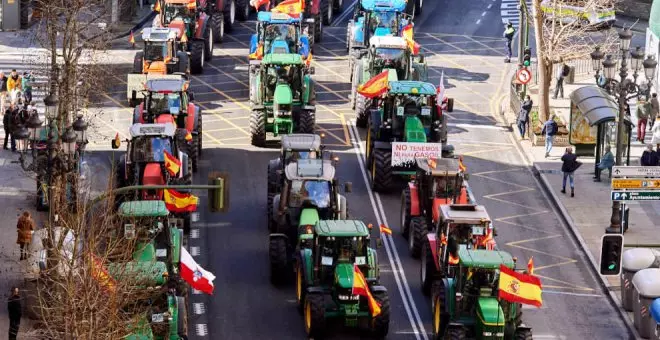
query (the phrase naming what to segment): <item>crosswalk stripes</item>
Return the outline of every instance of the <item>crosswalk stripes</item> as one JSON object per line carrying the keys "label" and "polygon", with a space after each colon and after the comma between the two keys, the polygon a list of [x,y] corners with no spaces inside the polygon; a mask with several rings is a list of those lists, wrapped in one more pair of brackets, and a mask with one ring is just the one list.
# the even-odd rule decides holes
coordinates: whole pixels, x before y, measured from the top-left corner
{"label": "crosswalk stripes", "polygon": [[[501,0],[500,11],[501,13],[502,23],[506,23],[511,22],[515,28],[518,28],[520,23],[520,13],[518,9],[518,5],[520,4],[520,0]],[[531,10],[532,4],[530,0],[526,1],[529,10]]]}

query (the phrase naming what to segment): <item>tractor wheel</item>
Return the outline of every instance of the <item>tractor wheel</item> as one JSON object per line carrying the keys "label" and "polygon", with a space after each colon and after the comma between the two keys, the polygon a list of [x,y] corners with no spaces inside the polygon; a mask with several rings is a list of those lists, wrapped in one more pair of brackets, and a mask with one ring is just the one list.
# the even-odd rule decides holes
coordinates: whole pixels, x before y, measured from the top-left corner
{"label": "tractor wheel", "polygon": [[372,181],[371,186],[374,191],[379,192],[387,191],[392,185],[393,177],[391,165],[391,150],[381,149],[373,149],[373,157],[371,173],[371,177]]}
{"label": "tractor wheel", "polygon": [[454,104],[454,98],[448,98],[447,103],[447,111],[449,112],[453,112]]}
{"label": "tractor wheel", "polygon": [[199,154],[199,141],[201,137],[199,134],[196,134],[192,136],[192,140],[190,146],[189,158],[190,158],[192,165],[192,170],[195,174],[198,170]]}
{"label": "tractor wheel", "polygon": [[381,309],[381,313],[372,319],[371,324],[371,332],[373,337],[377,339],[381,339],[386,337],[388,333],[389,329],[390,319],[390,302],[389,297],[387,291],[379,291],[373,293],[373,297],[380,305]]}
{"label": "tractor wheel", "polygon": [[177,327],[177,332],[180,337],[187,337],[188,333],[188,329],[187,327],[188,323],[188,319],[186,303],[185,298],[180,296],[176,296],[178,312]]}
{"label": "tractor wheel", "polygon": [[303,269],[299,261],[296,261],[295,269],[296,281],[296,299],[298,310],[302,315],[304,308],[304,301],[305,303],[307,285],[304,278],[304,274]]}
{"label": "tractor wheel", "polygon": [[533,335],[531,330],[529,329],[518,329],[514,334],[514,340],[531,340],[533,339]]}
{"label": "tractor wheel", "polygon": [[314,18],[314,40],[313,45],[322,41],[323,33],[323,26],[322,19],[320,14],[316,14]]}
{"label": "tractor wheel", "polygon": [[190,43],[192,44],[191,51],[191,73],[195,74],[199,74],[203,72],[205,58],[204,53],[205,55],[205,42],[200,40],[195,40]]}
{"label": "tractor wheel", "polygon": [[404,237],[407,237],[408,231],[410,225],[411,217],[411,195],[410,188],[406,187],[402,192],[401,199],[400,220],[400,224],[401,232]]}
{"label": "tractor wheel", "polygon": [[304,308],[304,320],[306,333],[311,338],[322,338],[324,335],[326,327],[326,323],[324,299],[323,294],[314,293],[306,294]]}
{"label": "tractor wheel", "polygon": [[[351,99],[352,109],[356,109],[357,96],[358,96],[357,90],[359,85],[360,77],[362,71],[362,65],[358,58],[353,58],[355,59],[353,63],[354,65],[352,69],[351,78],[351,90],[352,94]],[[352,54],[350,57],[352,58]],[[359,116],[358,114],[358,118],[360,118]]]}
{"label": "tractor wheel", "polygon": [[320,11],[322,16],[323,24],[324,25],[328,25],[328,26],[332,24],[334,11],[333,8],[333,3],[332,5],[333,0],[321,0],[321,7]]}
{"label": "tractor wheel", "polygon": [[415,3],[415,12],[418,16],[419,15],[422,13],[423,5],[423,0],[416,0]]}
{"label": "tractor wheel", "polygon": [[425,242],[422,251],[421,255],[420,278],[421,283],[422,291],[425,296],[429,296],[431,294],[434,277],[435,277],[437,272],[433,255],[429,242]]}
{"label": "tractor wheel", "polygon": [[360,128],[365,128],[368,119],[368,115],[366,111],[366,98],[356,92],[354,92],[354,96],[356,96],[356,126]]}
{"label": "tractor wheel", "polygon": [[284,283],[290,270],[288,265],[287,246],[286,239],[279,237],[275,238],[271,238],[269,244],[270,271],[271,283],[276,285]]}
{"label": "tractor wheel", "polygon": [[251,144],[258,147],[264,147],[266,140],[266,122],[265,111],[253,110],[250,116],[250,122],[249,122],[251,137]]}
{"label": "tractor wheel", "polygon": [[237,9],[236,16],[239,21],[244,21],[248,20],[250,12],[250,5],[248,0],[236,0],[236,7]]}
{"label": "tractor wheel", "polygon": [[214,42],[213,31],[210,25],[207,25],[203,34],[205,53],[204,55],[205,61],[209,61],[213,59]]}
{"label": "tractor wheel", "polygon": [[415,1],[408,1],[406,4],[405,13],[406,13],[412,16],[414,20],[415,12]]}
{"label": "tractor wheel", "polygon": [[268,178],[267,188],[268,194],[274,194],[278,191],[279,181],[277,171],[280,167],[280,163],[278,159],[277,162],[271,161],[269,162],[267,170],[267,180]]}
{"label": "tractor wheel", "polygon": [[236,5],[235,0],[229,0],[225,2],[225,7],[223,13],[223,22],[225,26],[225,30],[230,34],[233,30],[233,26],[235,22],[236,12]]}
{"label": "tractor wheel", "polygon": [[201,108],[199,112],[198,123],[197,131],[198,141],[197,143],[198,147],[198,155],[200,156],[202,155],[203,145],[203,121],[201,113]]}
{"label": "tractor wheel", "polygon": [[449,316],[445,311],[445,293],[443,284],[437,285],[437,290],[434,294],[432,302],[432,340],[439,340],[444,338],[445,331],[446,329]]}
{"label": "tractor wheel", "polygon": [[267,196],[267,221],[268,231],[271,233],[275,232],[276,226],[275,222],[273,219],[273,205],[275,194],[273,193],[268,193]]}
{"label": "tractor wheel", "polygon": [[447,335],[444,339],[453,340],[463,340],[467,338],[466,332],[465,329],[461,328],[452,328],[447,331]]}
{"label": "tractor wheel", "polygon": [[419,258],[421,254],[422,245],[425,238],[428,232],[427,225],[426,221],[424,216],[418,216],[411,219],[408,236],[408,246],[410,254],[414,258]]}
{"label": "tractor wheel", "polygon": [[[350,50],[350,42],[352,37],[351,36],[353,24],[353,20],[349,21],[347,25],[346,38],[346,52],[348,53]],[[343,0],[339,0],[341,1]]]}
{"label": "tractor wheel", "polygon": [[140,51],[138,52],[137,52],[134,58],[133,67],[133,73],[140,74],[144,73],[143,72],[144,52]]}
{"label": "tractor wheel", "polygon": [[182,51],[178,51],[177,54],[178,61],[177,66],[177,72],[180,72],[185,74],[189,74],[190,72],[190,63],[189,59],[188,54]]}
{"label": "tractor wheel", "polygon": [[223,13],[219,12],[215,12],[210,19],[213,32],[214,43],[222,43],[224,36],[224,32],[225,28],[224,19]]}
{"label": "tractor wheel", "polygon": [[338,216],[340,220],[347,220],[349,217],[348,211],[347,202],[346,198],[344,196],[340,196],[339,201],[339,216]]}
{"label": "tractor wheel", "polygon": [[298,133],[306,133],[313,134],[315,129],[315,112],[306,110],[300,112],[298,124]]}
{"label": "tractor wheel", "polygon": [[336,14],[341,13],[343,10],[343,0],[334,0],[333,3],[333,12]]}

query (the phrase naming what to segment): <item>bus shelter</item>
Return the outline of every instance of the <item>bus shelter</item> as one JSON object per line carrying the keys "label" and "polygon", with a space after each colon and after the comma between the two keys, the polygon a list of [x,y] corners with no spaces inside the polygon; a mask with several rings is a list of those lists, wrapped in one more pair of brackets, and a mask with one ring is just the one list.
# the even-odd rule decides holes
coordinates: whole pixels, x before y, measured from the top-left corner
{"label": "bus shelter", "polygon": [[[570,93],[570,118],[569,143],[575,147],[575,154],[582,156],[595,156],[595,164],[599,163],[604,151],[605,146],[609,145],[612,149],[612,153],[616,153],[616,134],[619,105],[605,90],[596,86],[584,86]],[[624,117],[625,127],[623,145],[623,155],[625,159],[625,165],[629,165],[630,157],[631,132],[634,125],[628,116]]]}

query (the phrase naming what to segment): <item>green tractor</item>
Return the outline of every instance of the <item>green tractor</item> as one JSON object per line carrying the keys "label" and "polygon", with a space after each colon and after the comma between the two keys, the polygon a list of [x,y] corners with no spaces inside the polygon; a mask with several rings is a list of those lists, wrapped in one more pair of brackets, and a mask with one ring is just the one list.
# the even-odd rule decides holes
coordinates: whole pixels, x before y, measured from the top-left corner
{"label": "green tractor", "polygon": [[257,146],[265,146],[267,132],[271,133],[276,137],[283,134],[290,134],[294,132],[305,133],[314,133],[316,121],[316,94],[313,81],[310,76],[314,73],[314,67],[306,67],[301,55],[293,53],[277,53],[265,55],[254,80],[250,82],[250,91],[251,111],[250,122],[251,144]]}
{"label": "green tractor", "polygon": [[356,110],[356,125],[361,128],[367,127],[368,115],[368,108],[372,105],[371,100],[357,93],[358,87],[385,70],[389,70],[389,81],[406,80],[427,81],[428,77],[428,69],[423,54],[413,55],[409,48],[407,43],[404,38],[392,36],[375,36],[370,39],[370,45],[369,49],[360,50],[360,54],[356,60],[351,62],[350,66],[352,70],[351,77],[352,89],[352,108]]}
{"label": "green tractor", "polygon": [[429,83],[417,81],[394,81],[389,83],[389,89],[386,95],[377,99],[378,103],[375,107],[369,110],[368,127],[366,141],[367,169],[371,176],[371,186],[374,191],[387,191],[393,187],[395,176],[411,176],[416,174],[416,158],[441,158],[453,155],[453,147],[446,144],[447,138],[447,126],[445,117],[438,106],[435,86]]}
{"label": "green tractor", "polygon": [[[370,247],[370,231],[363,222],[355,220],[318,221],[312,232],[300,236],[309,240],[309,247],[299,249],[295,265],[296,279],[296,297],[299,308],[303,313],[306,332],[310,337],[317,338],[322,337],[329,328],[329,319],[342,319],[343,325],[368,330],[375,338],[384,338],[389,331],[390,315],[390,303],[387,289],[379,283],[379,267],[376,249]],[[366,279],[369,290],[381,309],[381,313],[375,316],[370,313],[367,297],[353,294],[354,276],[354,265],[358,266]]]}
{"label": "green tractor", "polygon": [[[332,160],[312,159],[300,159],[287,165],[284,171],[285,180],[282,187],[281,193],[274,195],[272,203],[268,208],[270,234],[269,239],[269,253],[271,273],[271,281],[276,285],[287,281],[290,272],[299,235],[304,234],[320,220],[343,220],[348,218],[347,199],[339,193],[339,184],[335,177],[335,168]],[[344,186],[344,192],[350,192],[352,184],[348,181]]]}
{"label": "green tractor", "polygon": [[453,278],[445,278],[434,285],[433,290],[432,317],[433,339],[457,340],[470,338],[475,339],[495,339],[532,340],[532,329],[522,324],[522,304],[512,303],[498,298],[499,269],[501,264],[511,269],[515,267],[515,261],[509,253],[501,251],[478,249],[467,249],[463,248],[458,251],[459,261],[457,275]]}

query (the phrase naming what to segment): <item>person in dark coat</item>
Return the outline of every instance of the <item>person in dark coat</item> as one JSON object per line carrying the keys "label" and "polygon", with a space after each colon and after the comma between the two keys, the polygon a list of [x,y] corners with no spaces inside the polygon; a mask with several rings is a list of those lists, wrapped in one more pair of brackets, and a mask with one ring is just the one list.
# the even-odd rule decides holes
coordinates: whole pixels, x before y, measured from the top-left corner
{"label": "person in dark coat", "polygon": [[9,333],[9,340],[16,340],[19,330],[20,322],[22,315],[21,298],[19,294],[19,290],[17,287],[13,287],[7,305],[10,322]]}
{"label": "person in dark coat", "polygon": [[648,144],[646,149],[643,153],[640,159],[640,164],[643,166],[657,166],[659,162],[658,154],[654,149],[653,151],[653,146],[652,144]]}
{"label": "person in dark coat", "polygon": [[571,189],[571,197],[574,197],[574,172],[580,167],[581,163],[577,161],[577,156],[573,152],[572,147],[567,147],[564,154],[561,159],[563,161],[561,170],[563,174],[562,190],[561,191],[562,193],[566,193],[566,183],[568,177]]}
{"label": "person in dark coat", "polygon": [[7,144],[9,139],[11,142],[11,149],[14,153],[16,150],[16,143],[13,132],[14,118],[16,111],[12,103],[9,108],[4,112],[3,121],[3,127],[5,134],[3,147],[6,151],[8,148]]}
{"label": "person in dark coat", "polygon": [[518,117],[517,123],[520,134],[522,139],[526,138],[525,137],[526,127],[529,120],[529,115],[532,109],[533,103],[529,95],[527,95],[521,105],[520,111]]}

